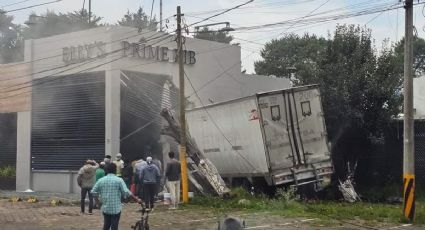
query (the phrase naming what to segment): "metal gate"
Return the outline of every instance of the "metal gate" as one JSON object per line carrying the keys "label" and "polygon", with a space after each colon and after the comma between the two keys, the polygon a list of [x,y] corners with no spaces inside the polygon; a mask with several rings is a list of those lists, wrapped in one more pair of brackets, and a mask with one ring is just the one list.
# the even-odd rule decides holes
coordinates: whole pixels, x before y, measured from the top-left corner
{"label": "metal gate", "polygon": [[33,84],[32,108],[32,132],[31,139],[32,169],[41,170],[76,170],[80,168],[87,159],[94,159],[98,161],[102,160],[105,154],[105,76],[104,72],[96,72],[76,75],[58,76],[40,79]]}

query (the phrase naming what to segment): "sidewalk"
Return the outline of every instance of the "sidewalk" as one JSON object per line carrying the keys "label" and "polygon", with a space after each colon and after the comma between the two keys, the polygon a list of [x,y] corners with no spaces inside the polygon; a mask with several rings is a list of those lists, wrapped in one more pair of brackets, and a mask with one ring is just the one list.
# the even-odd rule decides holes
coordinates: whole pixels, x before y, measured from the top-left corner
{"label": "sidewalk", "polygon": [[32,198],[36,198],[41,201],[59,200],[62,202],[70,203],[79,202],[80,200],[80,194],[74,193],[65,193],[43,192],[25,192],[6,190],[0,190],[0,199],[8,199],[14,197],[18,197],[24,199]]}

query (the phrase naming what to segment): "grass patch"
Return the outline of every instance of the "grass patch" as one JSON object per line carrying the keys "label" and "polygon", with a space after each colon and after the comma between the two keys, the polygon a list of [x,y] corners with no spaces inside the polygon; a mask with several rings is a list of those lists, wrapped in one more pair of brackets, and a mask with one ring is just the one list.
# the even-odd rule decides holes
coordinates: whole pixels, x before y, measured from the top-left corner
{"label": "grass patch", "polygon": [[16,168],[13,166],[5,166],[0,168],[0,177],[7,178],[15,177],[16,175]]}
{"label": "grass patch", "polygon": [[[390,204],[385,204],[360,202],[352,204],[343,202],[331,201],[301,201],[294,197],[288,196],[288,194],[284,194],[273,199],[263,196],[253,196],[240,189],[235,189],[230,199],[221,199],[217,197],[201,196],[194,197],[189,204],[185,205],[185,208],[205,209],[212,210],[217,213],[226,213],[234,211],[259,212],[269,212],[273,214],[288,217],[317,217],[325,221],[338,220],[363,220],[367,223],[382,222],[386,222],[399,223],[403,222],[402,215],[403,204],[394,205]],[[417,200],[416,207],[416,224],[425,224],[425,200]]]}

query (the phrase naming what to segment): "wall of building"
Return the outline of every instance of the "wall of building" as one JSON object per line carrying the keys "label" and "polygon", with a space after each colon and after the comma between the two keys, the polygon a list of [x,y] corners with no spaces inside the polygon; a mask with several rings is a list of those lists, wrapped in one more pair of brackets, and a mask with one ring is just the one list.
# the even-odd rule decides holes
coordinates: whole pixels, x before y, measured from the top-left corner
{"label": "wall of building", "polygon": [[414,117],[424,119],[425,117],[425,76],[420,76],[422,77],[414,78],[413,91],[414,95],[413,99],[414,109],[415,110]]}
{"label": "wall of building", "polygon": [[[111,26],[64,34],[35,40],[26,40],[25,53],[25,62],[30,63],[28,68],[32,75],[32,80],[43,81],[54,77],[98,71],[105,71],[105,152],[114,156],[120,149],[120,83],[121,70],[165,76],[170,76],[174,85],[178,86],[178,66],[174,59],[173,52],[176,47],[174,36],[163,33],[144,31],[140,33],[135,28]],[[290,87],[286,79],[278,79],[259,76],[245,76],[241,74],[241,56],[240,47],[226,44],[190,38],[185,38],[184,50],[194,51],[195,56],[190,56],[194,53],[188,53],[188,64],[184,64],[186,76],[185,94],[195,106],[228,100],[264,91]],[[75,171],[65,171],[57,170],[53,171],[41,170],[31,172],[31,112],[24,112],[18,116],[18,171],[19,183],[17,189],[22,190],[30,188],[37,191],[77,192],[75,176]],[[143,58],[138,51],[126,49],[125,44],[137,43],[142,44],[141,39],[144,45],[155,47],[159,46],[158,51],[167,50],[167,58],[157,56],[152,58]],[[134,51],[139,55],[131,55]]]}
{"label": "wall of building", "polygon": [[8,113],[13,112],[26,111],[30,110],[31,102],[31,94],[30,69],[30,65],[23,63],[14,63],[12,64],[8,64],[0,65],[0,113]]}

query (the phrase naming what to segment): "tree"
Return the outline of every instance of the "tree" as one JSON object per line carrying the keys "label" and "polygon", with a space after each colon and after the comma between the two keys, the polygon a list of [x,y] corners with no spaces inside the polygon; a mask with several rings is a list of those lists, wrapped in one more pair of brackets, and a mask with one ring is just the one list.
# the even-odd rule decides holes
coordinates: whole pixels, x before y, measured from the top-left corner
{"label": "tree", "polygon": [[274,75],[278,77],[288,77],[295,66],[297,71],[297,75],[302,82],[299,84],[304,84],[310,77],[315,76],[318,68],[318,64],[326,50],[326,39],[307,34],[301,37],[295,34],[291,34],[277,40],[275,39],[265,45],[264,49],[261,51],[262,61],[258,61],[254,64],[256,73],[264,75]]}
{"label": "tree", "polygon": [[[425,40],[422,38],[415,36],[413,40],[413,52],[414,58],[413,65],[415,74],[415,78],[420,76],[425,75]],[[397,62],[400,67],[400,71],[403,71],[404,55],[404,38],[398,42],[395,46],[395,51],[397,58]]]}
{"label": "tree", "polygon": [[124,26],[134,27],[139,29],[140,30],[146,29],[154,31],[158,30],[157,29],[158,22],[157,22],[155,16],[151,21],[149,18],[146,13],[145,13],[141,7],[140,6],[136,13],[130,13],[130,11],[127,11],[126,15],[119,21],[118,22],[119,25]]}
{"label": "tree", "polygon": [[23,39],[21,31],[22,30],[21,26],[17,25],[13,23],[13,16],[8,15],[4,12],[0,10],[0,63],[7,63],[12,62],[19,61],[23,59]]}
{"label": "tree", "polygon": [[229,35],[227,31],[211,31],[207,28],[209,27],[203,27],[202,30],[198,31],[194,34],[194,38],[196,38],[206,40],[214,41],[222,43],[230,44],[230,43],[233,39],[234,38],[230,35]]}
{"label": "tree", "polygon": [[102,18],[92,14],[90,24],[88,21],[88,14],[87,10],[80,10],[82,11],[77,11],[66,13],[65,14],[61,13],[57,14],[52,11],[48,11],[44,14],[39,16],[32,14],[30,15],[27,23],[28,27],[24,31],[24,35],[26,39],[30,38],[34,39],[66,33],[88,29],[97,27],[101,25],[100,21]]}
{"label": "tree", "polygon": [[336,170],[343,176],[345,170],[346,162],[355,162],[361,157],[371,153],[371,148],[383,135],[384,128],[393,116],[398,114],[402,99],[400,93],[402,78],[394,51],[386,42],[379,54],[373,45],[370,30],[352,25],[343,25],[336,28],[335,32],[326,39],[308,35],[301,37],[290,35],[278,40],[274,40],[267,44],[261,52],[264,60],[254,63],[257,74],[272,74],[285,77],[289,76],[286,67],[296,66],[296,72],[295,85],[319,84],[322,100],[328,135],[331,141]]}

